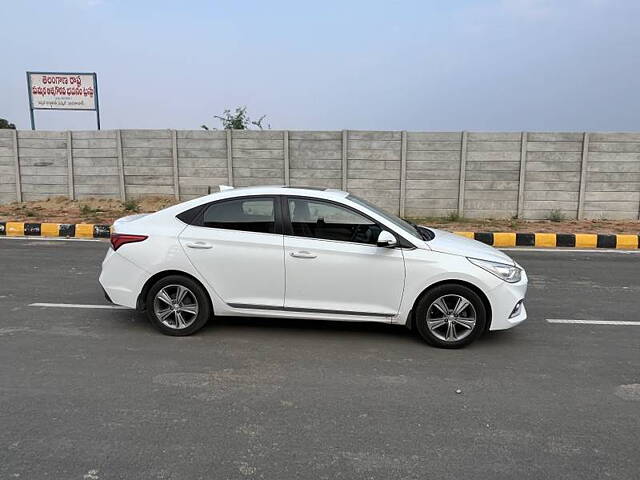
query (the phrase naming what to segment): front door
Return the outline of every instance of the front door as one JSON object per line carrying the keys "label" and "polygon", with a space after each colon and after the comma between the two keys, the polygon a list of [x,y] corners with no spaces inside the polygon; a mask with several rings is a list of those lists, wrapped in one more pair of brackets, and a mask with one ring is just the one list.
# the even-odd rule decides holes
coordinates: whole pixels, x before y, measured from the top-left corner
{"label": "front door", "polygon": [[308,198],[289,197],[285,204],[290,222],[287,222],[284,243],[286,279],[285,308],[291,310],[385,317],[394,316],[398,313],[404,287],[405,270],[402,249],[377,247],[376,243],[381,227],[371,220],[347,207],[326,201]]}
{"label": "front door", "polygon": [[206,280],[224,302],[236,307],[283,307],[284,299],[284,281],[283,236],[280,231],[278,214],[279,204],[275,202],[273,197],[245,197],[215,202],[206,207],[199,221],[194,225],[189,225],[180,236],[180,242],[191,263]]}

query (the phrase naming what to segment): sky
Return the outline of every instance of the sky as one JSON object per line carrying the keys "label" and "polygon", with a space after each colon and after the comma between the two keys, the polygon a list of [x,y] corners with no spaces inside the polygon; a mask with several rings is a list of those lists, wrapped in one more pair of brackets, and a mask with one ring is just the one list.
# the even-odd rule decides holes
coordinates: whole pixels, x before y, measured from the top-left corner
{"label": "sky", "polygon": [[[95,71],[98,75],[102,128],[162,128],[197,129],[203,124],[220,128],[213,116],[228,108],[246,105],[251,118],[267,115],[265,122],[274,129],[456,131],[640,131],[640,0],[547,0],[335,1],[272,1],[0,0],[0,115],[23,129],[30,128],[25,71]],[[37,129],[95,129],[94,112],[36,111]]]}

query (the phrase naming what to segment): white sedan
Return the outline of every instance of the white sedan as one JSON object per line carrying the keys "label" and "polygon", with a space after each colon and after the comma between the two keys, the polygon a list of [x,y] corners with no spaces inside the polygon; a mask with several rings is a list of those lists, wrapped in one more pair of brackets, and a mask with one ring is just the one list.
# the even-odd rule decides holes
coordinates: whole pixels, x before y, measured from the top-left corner
{"label": "white sedan", "polygon": [[108,299],[115,304],[145,310],[152,324],[167,335],[187,335],[196,332],[213,316],[254,316],[322,320],[369,321],[406,325],[416,330],[431,345],[454,348],[467,345],[485,331],[508,329],[527,319],[523,302],[528,283],[524,270],[507,255],[487,245],[443,231],[417,226],[383,211],[364,200],[340,190],[280,187],[250,187],[246,188],[222,188],[220,192],[176,205],[154,213],[121,218],[114,223],[110,247],[102,266],[100,282]]}

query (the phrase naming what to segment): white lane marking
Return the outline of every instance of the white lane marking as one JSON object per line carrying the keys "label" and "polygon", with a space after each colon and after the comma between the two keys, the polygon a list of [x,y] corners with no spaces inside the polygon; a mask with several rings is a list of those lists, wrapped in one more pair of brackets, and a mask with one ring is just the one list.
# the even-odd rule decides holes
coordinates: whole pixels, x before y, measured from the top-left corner
{"label": "white lane marking", "polygon": [[122,306],[114,305],[103,305],[81,304],[75,304],[53,303],[34,303],[27,305],[34,307],[41,307],[64,308],[69,308],[92,309],[128,309],[130,308]]}
{"label": "white lane marking", "polygon": [[566,319],[546,319],[547,323],[562,324],[576,324],[599,325],[628,326],[640,326],[640,321],[619,321],[597,320],[588,320]]}

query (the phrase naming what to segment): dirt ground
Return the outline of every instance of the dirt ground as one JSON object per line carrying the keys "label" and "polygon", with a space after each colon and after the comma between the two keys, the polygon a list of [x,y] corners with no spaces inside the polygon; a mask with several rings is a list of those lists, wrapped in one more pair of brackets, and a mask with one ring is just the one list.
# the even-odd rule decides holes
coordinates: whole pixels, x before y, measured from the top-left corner
{"label": "dirt ground", "polygon": [[[61,223],[89,223],[110,224],[117,218],[138,213],[153,212],[176,203],[174,197],[152,197],[130,200],[124,203],[115,199],[105,199],[91,198],[73,201],[63,197],[55,197],[45,200],[0,205],[0,221],[44,222]],[[636,234],[640,232],[640,221],[592,220],[569,220],[555,221],[545,220],[529,221],[513,219],[499,219],[477,220],[462,218],[411,218],[415,223],[451,231],[459,231],[508,232],[513,231],[524,232],[607,233],[623,233]]]}
{"label": "dirt ground", "polygon": [[415,223],[450,231],[498,232],[541,233],[599,233],[636,234],[640,233],[640,221],[603,220],[563,220],[559,221],[541,220],[495,219],[480,220],[468,219],[459,219],[455,221],[451,221],[445,218],[427,218],[425,219],[409,219]]}
{"label": "dirt ground", "polygon": [[125,202],[114,199],[89,198],[76,201],[72,201],[65,197],[53,197],[46,200],[25,202],[0,205],[0,221],[46,222],[57,223],[87,223],[110,224],[118,218],[139,213],[154,212],[178,202],[172,197],[154,197],[142,198]]}

